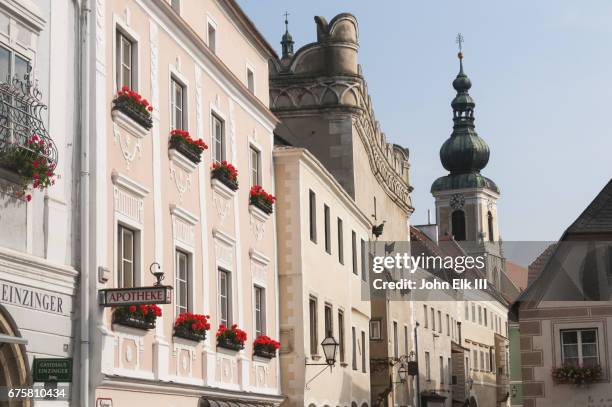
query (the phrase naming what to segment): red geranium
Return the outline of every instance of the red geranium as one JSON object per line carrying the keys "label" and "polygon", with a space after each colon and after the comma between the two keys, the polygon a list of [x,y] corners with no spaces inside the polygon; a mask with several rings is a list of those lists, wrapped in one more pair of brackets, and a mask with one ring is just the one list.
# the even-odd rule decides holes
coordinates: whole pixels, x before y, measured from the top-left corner
{"label": "red geranium", "polygon": [[131,317],[147,321],[148,322],[155,322],[156,318],[162,316],[162,309],[155,304],[138,305],[137,307],[136,305],[117,307],[115,310],[116,313],[125,314],[129,314]]}
{"label": "red geranium", "polygon": [[184,312],[179,315],[176,319],[174,325],[176,327],[182,326],[188,328],[197,334],[203,334],[210,329],[209,315],[193,314],[189,312]]}
{"label": "red geranium", "polygon": [[213,171],[217,171],[221,172],[229,179],[233,181],[237,181],[238,176],[238,172],[236,168],[230,163],[225,160],[213,163],[212,168]]}
{"label": "red geranium", "polygon": [[261,347],[266,349],[267,350],[272,351],[276,350],[280,348],[280,343],[276,341],[265,335],[262,335],[257,337],[257,338],[253,343],[254,347],[256,348]]}
{"label": "red geranium", "polygon": [[180,129],[173,129],[171,132],[171,137],[178,137],[182,142],[186,143],[191,146],[198,149],[200,152],[208,148],[207,144],[201,139],[195,140],[191,137],[188,131]]}
{"label": "red geranium", "polygon": [[250,198],[253,199],[261,199],[265,201],[268,205],[271,205],[275,203],[276,199],[273,195],[268,193],[264,190],[262,186],[258,185],[256,185],[251,188],[250,193]]}
{"label": "red geranium", "polygon": [[221,324],[216,334],[218,340],[220,339],[227,340],[233,343],[240,345],[244,345],[247,339],[247,333],[244,331],[238,328],[236,324],[233,324],[231,328],[228,329],[224,324]]}
{"label": "red geranium", "polygon": [[154,108],[150,104],[147,99],[144,98],[139,94],[128,87],[124,85],[118,93],[116,97],[123,97],[127,98],[136,105],[143,106],[141,107],[150,113]]}

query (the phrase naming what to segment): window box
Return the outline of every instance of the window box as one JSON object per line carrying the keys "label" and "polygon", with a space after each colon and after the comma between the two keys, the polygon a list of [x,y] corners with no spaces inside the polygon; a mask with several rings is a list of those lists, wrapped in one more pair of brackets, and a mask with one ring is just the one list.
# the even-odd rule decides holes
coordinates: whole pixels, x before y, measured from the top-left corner
{"label": "window box", "polygon": [[271,359],[276,357],[276,350],[272,351],[262,348],[255,348],[253,354],[260,357],[264,358]]}
{"label": "window box", "polygon": [[276,357],[276,350],[280,348],[280,343],[264,335],[260,335],[253,343],[254,351],[254,355],[269,359]]}
{"label": "window box", "polygon": [[226,349],[237,351],[244,349],[244,344],[234,342],[229,339],[225,338],[219,338],[217,341],[217,346]]}
{"label": "window box", "polygon": [[202,152],[209,147],[200,139],[196,141],[192,139],[187,131],[176,129],[171,131],[171,136],[169,142],[169,149],[173,149],[181,154],[190,161],[195,164],[199,164],[201,161]]}
{"label": "window box", "polygon": [[161,316],[161,309],[156,305],[143,305],[139,306],[119,307],[113,312],[113,323],[138,329],[145,330],[150,330],[155,328],[156,324],[156,320],[158,316]]}
{"label": "window box", "polygon": [[268,193],[260,186],[256,185],[251,188],[249,199],[250,200],[250,204],[258,208],[268,215],[273,213],[273,205],[276,199],[274,196]]}
{"label": "window box", "polygon": [[225,325],[221,324],[216,334],[217,338],[217,346],[223,348],[235,351],[239,351],[244,349],[244,343],[246,342],[247,336],[246,332],[238,328],[235,323],[229,330]]}
{"label": "window box", "polygon": [[211,178],[216,179],[233,191],[238,190],[238,173],[233,165],[224,161],[219,162],[221,163],[214,163],[211,172]]}
{"label": "window box", "polygon": [[178,326],[174,328],[174,336],[177,337],[198,342],[206,340],[206,330],[202,333],[198,333],[187,327],[183,326]]}
{"label": "window box", "polygon": [[113,100],[113,104],[112,111],[118,110],[133,120],[147,130],[150,130],[153,124],[152,121],[152,116],[151,112],[153,109],[147,100],[142,98],[137,92],[133,91],[126,86],[125,85]]}
{"label": "window box", "polygon": [[210,325],[208,321],[209,317],[201,314],[193,314],[185,311],[178,316],[174,324],[174,336],[177,337],[198,342],[206,340],[206,332],[210,329]]}
{"label": "window box", "polygon": [[592,367],[578,367],[568,366],[557,368],[553,368],[552,373],[553,380],[557,384],[587,385],[602,380],[602,369],[599,365]]}

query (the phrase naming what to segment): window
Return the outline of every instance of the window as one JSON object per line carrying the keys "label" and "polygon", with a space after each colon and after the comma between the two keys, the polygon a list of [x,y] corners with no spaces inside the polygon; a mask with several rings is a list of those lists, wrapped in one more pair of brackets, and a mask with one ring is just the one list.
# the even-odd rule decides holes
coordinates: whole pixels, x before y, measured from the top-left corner
{"label": "window", "polygon": [[451,215],[452,219],[452,233],[455,240],[460,241],[466,241],[466,234],[465,213],[461,210],[454,210]]}
{"label": "window", "polygon": [[365,241],[361,238],[361,271],[362,279],[363,281],[367,281],[367,265],[366,267],[367,257],[366,259],[367,253]]}
{"label": "window", "polygon": [[423,305],[424,315],[424,328],[428,328],[428,314],[427,309],[428,309],[427,305]]}
{"label": "window", "polygon": [[467,301],[465,301],[464,304],[465,316],[465,320],[469,320],[469,305]]}
{"label": "window", "polygon": [[316,195],[311,189],[309,192],[309,212],[310,240],[315,243],[317,243],[316,215]]}
{"label": "window", "polygon": [[254,75],[253,71],[249,68],[247,68],[247,87],[250,92],[254,93],[255,91],[255,82]]}
{"label": "window", "polygon": [[473,354],[472,367],[473,370],[477,370],[478,368],[478,352],[477,350],[473,350]]}
{"label": "window", "polygon": [[212,125],[213,143],[214,149],[213,153],[215,162],[220,162],[226,159],[226,152],[224,126],[224,122],[217,116],[213,114],[211,118]]}
{"label": "window", "polygon": [[432,307],[431,309],[431,314],[432,330],[435,331],[436,329],[435,312],[435,311]]}
{"label": "window", "polygon": [[0,46],[0,82],[11,82],[10,78],[16,78],[23,80],[29,69],[30,65],[29,61],[25,59],[11,50]]}
{"label": "window", "polygon": [[573,366],[594,367],[599,365],[598,338],[597,329],[579,329],[577,330],[564,330],[560,331],[561,339],[561,353],[563,366]]}
{"label": "window", "polygon": [[262,335],[265,335],[266,330],[265,327],[266,322],[265,313],[265,292],[264,288],[258,286],[254,286],[254,302],[255,324],[255,336],[256,338]]}
{"label": "window", "polygon": [[488,325],[488,318],[487,313],[488,315],[487,309],[483,307],[484,313],[483,311],[484,315],[484,326],[487,327]]}
{"label": "window", "polygon": [[325,203],[324,205],[324,213],[325,231],[324,229],[325,237],[325,249],[327,253],[331,254],[331,236],[330,215],[330,209]]}
{"label": "window", "polygon": [[260,151],[254,147],[250,145],[250,164],[251,176],[250,180],[251,184],[250,186],[261,185],[261,158]]}
{"label": "window", "polygon": [[170,0],[171,6],[176,12],[180,14],[180,0]]}
{"label": "window", "polygon": [[431,369],[430,362],[430,354],[429,352],[425,352],[425,368],[426,378],[427,380],[431,380],[431,372],[430,367]]}
{"label": "window", "polygon": [[439,364],[440,384],[444,384],[444,360],[443,356],[440,356],[439,359]]}
{"label": "window", "polygon": [[481,326],[483,322],[482,317],[482,309],[480,305],[479,304],[477,308],[478,310],[478,322]]}
{"label": "window", "polygon": [[352,260],[353,274],[358,275],[359,275],[358,269],[357,256],[357,239],[355,231],[352,231]]}
{"label": "window", "polygon": [[357,347],[356,340],[356,328],[352,326],[352,368],[353,370],[357,370],[357,356],[356,352]]}
{"label": "window", "polygon": [[441,311],[439,311],[437,312],[438,316],[438,332],[441,333],[442,333],[443,329],[442,319],[442,315]]}
{"label": "window", "polygon": [[338,218],[337,221],[337,231],[338,237],[337,235],[338,245],[338,257],[340,264],[344,264],[344,259],[343,232],[343,223],[342,219]]}
{"label": "window", "polygon": [[333,325],[332,310],[332,306],[329,304],[325,304],[324,311],[325,334],[326,337],[331,336],[333,336]]}
{"label": "window", "polygon": [[451,384],[453,383],[452,376],[453,376],[452,371],[452,359],[450,358],[447,359],[448,378],[448,383]]}
{"label": "window", "polygon": [[318,334],[317,323],[318,325],[317,316],[317,299],[310,296],[309,305],[310,342],[310,351],[311,355],[317,355],[318,347]]}
{"label": "window", "polygon": [[362,359],[361,357],[362,368],[362,372],[365,373],[366,371],[367,364],[366,357],[367,356],[366,349],[366,336],[364,331],[361,331],[361,353]]}
{"label": "window", "polygon": [[393,346],[394,356],[397,360],[399,357],[399,347],[398,328],[398,324],[395,320],[393,323]]}
{"label": "window", "polygon": [[116,81],[117,89],[121,89],[124,85],[131,89],[135,89],[136,85],[135,66],[134,62],[136,59],[135,50],[136,52],[136,44],[121,31],[117,29],[116,38]]}
{"label": "window", "polygon": [[185,97],[185,91],[184,86],[177,81],[173,76],[171,79],[171,125],[172,129],[181,129],[186,130],[185,121],[185,111],[184,107]]}
{"label": "window", "polygon": [[219,269],[219,301],[220,319],[220,323],[225,325],[229,327],[232,323],[231,312],[231,280],[229,272],[221,269]]}
{"label": "window", "polygon": [[216,29],[214,24],[210,22],[209,21],[207,31],[208,45],[209,49],[214,53],[216,53]]}
{"label": "window", "polygon": [[488,237],[490,242],[494,242],[493,216],[491,212],[489,210],[487,214],[488,226]]}
{"label": "window", "polygon": [[135,286],[135,232],[119,224],[118,231],[118,242],[117,246],[118,250],[118,277],[117,288],[130,288]]}
{"label": "window", "polygon": [[484,371],[485,369],[485,356],[483,351],[481,349],[480,354],[480,370]]}
{"label": "window", "polygon": [[475,304],[472,303],[472,322],[476,323],[476,308]]}
{"label": "window", "polygon": [[370,339],[373,340],[381,340],[381,321],[379,320],[371,320],[370,323]]}
{"label": "window", "polygon": [[450,324],[450,317],[447,313],[446,316],[446,330],[447,336],[450,336],[450,329],[451,331]]}
{"label": "window", "polygon": [[342,310],[338,310],[338,326],[339,348],[339,353],[340,361],[342,364],[345,360],[345,344],[344,321],[344,314]]}
{"label": "window", "polygon": [[176,316],[180,315],[180,314],[189,310],[189,255],[181,251],[177,250],[175,254],[175,285],[174,290],[176,294],[175,303],[175,308]]}
{"label": "window", "polygon": [[489,348],[489,358],[488,362],[489,372],[495,372],[494,365],[493,348]]}
{"label": "window", "polygon": [[408,350],[409,342],[409,335],[408,326],[404,326],[404,354],[407,355],[409,354],[409,348]]}

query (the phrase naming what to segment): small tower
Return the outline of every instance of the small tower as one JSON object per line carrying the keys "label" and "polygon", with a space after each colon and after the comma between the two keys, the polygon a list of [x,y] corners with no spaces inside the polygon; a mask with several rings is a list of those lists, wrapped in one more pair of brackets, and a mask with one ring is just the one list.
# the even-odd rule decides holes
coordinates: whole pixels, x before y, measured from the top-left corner
{"label": "small tower", "polygon": [[500,237],[497,219],[497,201],[500,195],[497,185],[490,179],[480,174],[489,161],[490,151],[488,145],[475,131],[474,114],[475,102],[468,92],[472,85],[463,68],[462,38],[460,34],[457,39],[460,49],[458,54],[460,69],[452,84],[457,93],[451,104],[453,111],[453,130],[450,136],[443,144],[440,150],[441,164],[450,173],[439,178],[432,184],[431,192],[435,199],[437,221],[440,233],[450,235],[463,246],[466,251],[473,255],[486,253],[489,257],[487,261],[487,277],[497,288],[503,271],[504,263],[501,251]]}
{"label": "small tower", "polygon": [[294,42],[291,35],[288,30],[288,17],[289,13],[285,11],[285,21],[286,31],[282,37],[281,43],[282,47],[282,59],[291,58],[294,54],[294,47],[293,49]]}

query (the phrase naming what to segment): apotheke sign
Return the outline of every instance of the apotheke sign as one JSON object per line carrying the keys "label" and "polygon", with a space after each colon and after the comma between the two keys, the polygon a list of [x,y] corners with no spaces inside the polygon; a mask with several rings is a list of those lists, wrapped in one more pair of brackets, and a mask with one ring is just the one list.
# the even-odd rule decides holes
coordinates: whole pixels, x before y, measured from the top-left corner
{"label": "apotheke sign", "polygon": [[153,304],[170,304],[172,299],[171,294],[172,286],[153,286],[151,287],[142,287],[111,289],[104,289],[99,291],[100,295],[100,305],[108,307],[136,305]]}

